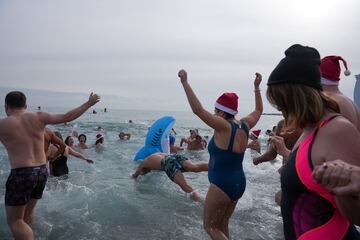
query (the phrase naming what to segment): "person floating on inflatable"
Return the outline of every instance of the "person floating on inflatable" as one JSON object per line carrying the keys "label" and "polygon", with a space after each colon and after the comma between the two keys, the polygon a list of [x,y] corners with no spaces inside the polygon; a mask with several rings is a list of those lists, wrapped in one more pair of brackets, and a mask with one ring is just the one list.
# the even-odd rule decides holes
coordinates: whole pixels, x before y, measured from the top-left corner
{"label": "person floating on inflatable", "polygon": [[171,154],[161,153],[157,152],[145,158],[140,164],[135,172],[132,176],[136,179],[140,175],[144,175],[148,173],[153,170],[165,171],[170,180],[179,185],[184,192],[190,194],[190,198],[195,201],[200,201],[201,199],[198,193],[193,187],[189,185],[184,176],[182,172],[199,172],[208,171],[208,163],[201,163],[193,164],[189,159],[182,155],[178,154]]}
{"label": "person floating on inflatable", "polygon": [[165,116],[156,120],[149,129],[146,138],[144,147],[142,147],[134,157],[134,161],[140,161],[152,154],[161,152],[164,153],[170,153],[170,149],[169,138],[172,128],[175,123],[175,119],[171,116]]}

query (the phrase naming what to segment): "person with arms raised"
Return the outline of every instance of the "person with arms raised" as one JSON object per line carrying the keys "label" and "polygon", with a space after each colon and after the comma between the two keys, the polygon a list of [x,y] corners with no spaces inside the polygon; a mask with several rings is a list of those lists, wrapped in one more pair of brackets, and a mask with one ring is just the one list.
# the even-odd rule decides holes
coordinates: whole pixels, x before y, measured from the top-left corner
{"label": "person with arms raised", "polygon": [[188,81],[186,70],[180,70],[178,74],[185,92],[192,111],[205,123],[210,127],[214,129],[214,135],[208,145],[208,150],[210,155],[210,159],[208,169],[208,176],[210,184],[205,200],[203,224],[206,231],[212,239],[230,239],[228,225],[237,203],[245,191],[246,182],[242,164],[248,140],[249,130],[254,127],[260,118],[263,108],[259,86],[262,79],[261,75],[257,72],[254,83],[255,101],[255,111],[237,121],[235,118],[238,106],[238,96],[234,93],[225,93],[220,96],[215,103],[215,109],[213,114],[204,109],[202,105],[193,91]]}
{"label": "person with arms raised", "polygon": [[27,112],[26,96],[22,92],[16,91],[8,93],[5,98],[5,110],[8,117],[0,120],[0,139],[6,149],[8,154],[11,171],[6,184],[5,201],[5,205],[7,221],[14,238],[23,240],[34,239],[33,231],[31,227],[33,220],[33,211],[36,205],[37,200],[41,198],[48,176],[46,165],[47,160],[44,147],[45,127],[48,124],[57,124],[71,121],[79,117],[88,109],[101,99],[98,95],[91,93],[88,100],[80,106],[64,114],[52,114],[45,112]]}

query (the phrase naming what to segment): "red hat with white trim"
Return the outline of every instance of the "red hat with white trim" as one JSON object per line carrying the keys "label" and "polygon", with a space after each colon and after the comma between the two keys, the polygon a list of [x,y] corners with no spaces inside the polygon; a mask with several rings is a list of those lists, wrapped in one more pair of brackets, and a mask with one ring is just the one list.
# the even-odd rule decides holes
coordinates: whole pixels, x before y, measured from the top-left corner
{"label": "red hat with white trim", "polygon": [[322,79],[321,80],[322,85],[338,85],[338,83],[340,79],[340,66],[339,61],[342,61],[344,66],[346,70],[344,72],[345,76],[349,76],[351,73],[348,69],[346,61],[340,56],[326,56],[321,60],[321,64],[320,67]]}
{"label": "red hat with white trim", "polygon": [[250,133],[256,137],[259,137],[261,130],[262,129],[257,129],[259,130],[254,130]]}
{"label": "red hat with white trim", "polygon": [[238,105],[238,97],[236,93],[224,93],[219,97],[215,103],[215,108],[232,115],[235,115],[239,112],[237,111]]}

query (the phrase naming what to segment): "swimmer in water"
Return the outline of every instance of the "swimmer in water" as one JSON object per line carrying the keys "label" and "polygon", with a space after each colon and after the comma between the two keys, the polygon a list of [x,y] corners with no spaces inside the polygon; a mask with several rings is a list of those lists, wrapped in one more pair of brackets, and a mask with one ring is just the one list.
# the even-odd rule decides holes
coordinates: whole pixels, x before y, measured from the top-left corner
{"label": "swimmer in water", "polygon": [[88,149],[88,147],[86,143],[87,139],[86,135],[85,134],[81,134],[78,136],[78,140],[79,142],[77,146],[79,149]]}
{"label": "swimmer in water", "polygon": [[[67,164],[68,157],[71,155],[75,157],[83,160],[87,162],[88,163],[94,163],[94,161],[85,157],[80,153],[71,148],[70,146],[73,145],[73,138],[69,135],[65,140],[65,142],[64,142],[66,146],[65,150],[60,154],[56,155],[58,151],[59,146],[55,144],[49,147],[48,156],[50,159],[54,159],[55,160],[50,160],[49,163],[50,175],[53,176],[57,177],[68,174],[69,172]],[[55,132],[55,134],[58,138],[62,140],[62,136],[59,132]]]}
{"label": "swimmer in water", "polygon": [[187,158],[179,154],[174,154],[156,153],[149,156],[142,161],[132,176],[136,179],[140,175],[144,175],[148,173],[152,170],[156,170],[163,171],[167,174],[168,178],[179,186],[185,193],[189,193],[192,200],[197,201],[201,200],[200,196],[196,190],[191,186],[189,185],[184,176],[183,172],[202,172],[208,170],[208,163],[200,163],[194,164]]}

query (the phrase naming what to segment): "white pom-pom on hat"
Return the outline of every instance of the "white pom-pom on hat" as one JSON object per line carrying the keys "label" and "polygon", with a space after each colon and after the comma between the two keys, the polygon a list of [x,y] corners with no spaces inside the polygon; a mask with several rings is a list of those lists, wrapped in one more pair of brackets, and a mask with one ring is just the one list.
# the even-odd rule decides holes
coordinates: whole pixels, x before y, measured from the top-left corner
{"label": "white pom-pom on hat", "polygon": [[351,74],[350,70],[346,69],[344,72],[344,74],[345,76],[349,76]]}

